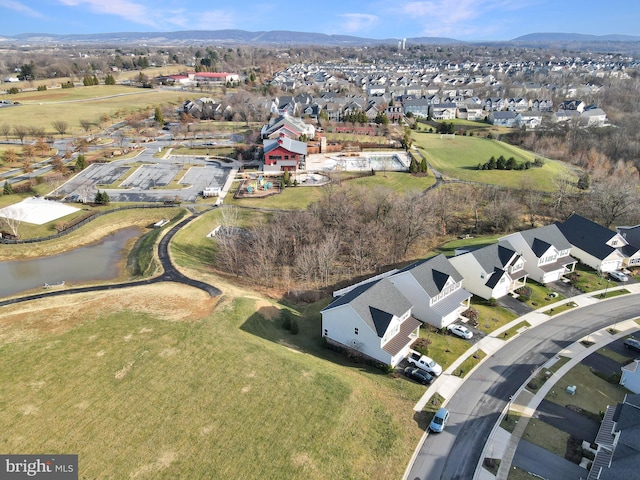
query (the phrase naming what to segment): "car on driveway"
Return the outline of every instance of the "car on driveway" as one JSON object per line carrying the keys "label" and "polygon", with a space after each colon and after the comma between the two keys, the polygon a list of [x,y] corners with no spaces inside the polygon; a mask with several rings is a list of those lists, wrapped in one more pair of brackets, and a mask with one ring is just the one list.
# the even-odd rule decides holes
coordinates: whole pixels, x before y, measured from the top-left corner
{"label": "car on driveway", "polygon": [[625,274],[621,272],[617,271],[611,271],[610,273],[609,271],[609,276],[613,279],[619,282],[627,282],[629,277]]}
{"label": "car on driveway", "polygon": [[419,368],[415,367],[408,366],[404,370],[405,375],[421,384],[426,385],[432,383],[434,379],[434,377],[425,371]]}
{"label": "car on driveway", "polygon": [[624,344],[625,348],[626,348],[640,352],[640,340],[639,340],[634,337],[628,337],[624,342]]}
{"label": "car on driveway", "polygon": [[445,408],[440,408],[434,416],[432,421],[429,426],[429,430],[433,432],[437,432],[438,433],[443,431],[449,419],[449,411]]}
{"label": "car on driveway", "polygon": [[471,339],[473,336],[473,334],[466,326],[457,324],[451,324],[447,326],[447,330],[451,333],[462,338],[467,339]]}

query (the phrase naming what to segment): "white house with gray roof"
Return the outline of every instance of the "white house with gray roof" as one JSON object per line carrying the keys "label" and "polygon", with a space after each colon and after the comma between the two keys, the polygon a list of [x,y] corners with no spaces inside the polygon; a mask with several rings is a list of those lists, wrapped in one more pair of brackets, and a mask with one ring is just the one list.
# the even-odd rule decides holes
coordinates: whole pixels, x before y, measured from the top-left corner
{"label": "white house with gray roof", "polygon": [[469,308],[469,301],[472,295],[461,287],[462,277],[442,254],[428,259],[419,261],[383,278],[378,277],[370,282],[358,285],[337,298],[322,311],[322,335],[327,342],[387,365],[395,366],[408,355],[410,346],[419,335],[419,328],[423,322],[442,328],[457,320],[463,311]]}
{"label": "white house with gray roof", "polygon": [[523,256],[505,244],[494,244],[449,258],[450,263],[464,276],[465,289],[474,294],[487,300],[491,298],[497,299],[505,296],[525,285],[528,274],[524,268],[525,262]]}
{"label": "white house with gray roof", "polygon": [[560,280],[564,275],[573,271],[577,262],[570,254],[572,246],[559,229],[556,224],[546,226],[514,233],[499,239],[499,243],[517,252],[525,258],[525,268],[530,278],[540,283],[544,284]]}
{"label": "white house with gray roof", "polygon": [[[582,262],[592,268],[602,273],[614,271],[620,269],[623,265],[626,257],[623,248],[629,245],[622,235],[577,214],[573,214],[565,221],[555,223],[573,247],[571,253]],[[631,248],[633,254],[638,254],[637,249]]]}
{"label": "white house with gray roof", "polygon": [[386,277],[359,286],[339,297],[321,311],[322,317],[322,335],[328,343],[341,347],[387,365],[395,366],[408,355],[410,346],[419,335],[420,322],[412,316],[412,304]]}
{"label": "white house with gray roof", "polygon": [[463,277],[444,255],[438,255],[428,259],[419,261],[412,264],[389,277],[389,281],[413,304],[413,316],[419,320],[439,328],[444,328],[459,318],[462,312],[469,308],[469,302],[472,295],[462,287]]}

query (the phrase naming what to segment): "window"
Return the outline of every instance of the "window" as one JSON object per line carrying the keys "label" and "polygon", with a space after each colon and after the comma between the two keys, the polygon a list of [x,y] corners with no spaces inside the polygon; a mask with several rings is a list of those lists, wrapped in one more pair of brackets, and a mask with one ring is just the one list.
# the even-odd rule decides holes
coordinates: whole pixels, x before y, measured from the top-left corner
{"label": "window", "polygon": [[355,327],[354,332],[357,336],[359,332],[358,331],[358,327]]}

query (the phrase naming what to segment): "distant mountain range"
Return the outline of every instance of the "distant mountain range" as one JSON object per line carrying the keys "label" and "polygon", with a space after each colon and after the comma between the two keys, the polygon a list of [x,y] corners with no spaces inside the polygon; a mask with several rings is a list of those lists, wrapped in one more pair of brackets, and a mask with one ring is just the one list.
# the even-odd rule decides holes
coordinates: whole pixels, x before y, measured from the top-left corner
{"label": "distant mountain range", "polygon": [[[0,43],[40,44],[53,43],[122,44],[141,43],[159,45],[177,45],[191,43],[211,43],[245,45],[294,45],[343,46],[348,47],[382,45],[397,45],[402,39],[375,39],[344,35],[331,35],[308,32],[282,31],[283,30],[253,32],[241,30],[216,30],[210,31],[194,30],[192,31],[160,32],[131,32],[80,34],[62,34],[28,33],[9,36],[0,34]],[[511,41],[491,42],[466,42],[444,37],[418,37],[406,39],[406,44],[425,44],[438,45],[471,43],[484,44],[518,44],[547,45],[563,43],[583,43],[640,42],[640,36],[620,35],[605,35],[601,36],[569,33],[534,33],[515,38]]]}

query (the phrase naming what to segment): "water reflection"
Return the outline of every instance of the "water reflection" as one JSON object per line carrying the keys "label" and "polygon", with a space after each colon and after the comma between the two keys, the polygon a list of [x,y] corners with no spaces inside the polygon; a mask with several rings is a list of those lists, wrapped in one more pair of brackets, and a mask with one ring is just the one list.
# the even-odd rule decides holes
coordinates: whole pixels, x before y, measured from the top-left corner
{"label": "water reflection", "polygon": [[[123,249],[129,240],[140,235],[140,229],[136,227],[131,227],[119,231],[107,237],[99,243],[90,246],[82,247],[57,255],[37,259],[5,262],[0,262],[0,297],[12,295],[28,290],[41,287],[46,283],[51,285],[63,282],[69,283],[84,282],[94,280],[107,280],[116,278],[119,274],[119,264],[125,254]],[[29,248],[29,244],[24,244],[23,248]]]}

